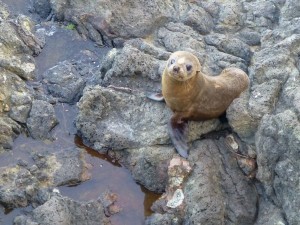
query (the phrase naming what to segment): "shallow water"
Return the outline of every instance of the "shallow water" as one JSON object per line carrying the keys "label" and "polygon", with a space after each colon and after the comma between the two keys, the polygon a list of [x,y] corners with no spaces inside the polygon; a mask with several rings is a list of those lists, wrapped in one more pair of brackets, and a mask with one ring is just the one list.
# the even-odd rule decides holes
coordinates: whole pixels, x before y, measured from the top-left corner
{"label": "shallow water", "polygon": [[[151,205],[160,195],[151,192],[136,183],[131,176],[130,172],[112,159],[105,155],[102,155],[90,148],[83,145],[81,139],[76,136],[76,129],[74,125],[74,120],[76,116],[76,106],[60,103],[55,105],[55,112],[60,124],[52,130],[55,140],[54,142],[35,140],[23,134],[16,139],[12,150],[4,153],[0,158],[0,167],[16,165],[20,160],[25,161],[30,165],[34,162],[31,157],[34,152],[52,152],[79,147],[85,150],[85,157],[87,162],[92,165],[90,171],[91,175],[91,179],[78,185],[70,187],[66,186],[58,187],[61,194],[79,201],[85,201],[97,199],[101,193],[107,190],[117,194],[118,198],[116,203],[124,210],[110,217],[113,225],[140,225],[144,223],[144,218],[152,213],[150,209]],[[67,29],[62,25],[50,23],[44,23],[42,26],[38,25],[36,29],[45,29],[46,33],[46,43],[40,55],[35,58],[36,62],[36,76],[38,80],[46,70],[56,65],[61,61],[74,59],[79,52],[83,50],[88,50],[97,56],[96,64],[100,64],[102,59],[110,49],[108,48],[100,48],[92,42],[88,40],[84,40],[78,35],[76,31]],[[23,14],[30,16],[30,0],[4,0],[7,5],[14,15]],[[7,210],[0,206],[0,224],[10,225],[15,217],[20,214],[25,214],[32,209],[30,208]]]}

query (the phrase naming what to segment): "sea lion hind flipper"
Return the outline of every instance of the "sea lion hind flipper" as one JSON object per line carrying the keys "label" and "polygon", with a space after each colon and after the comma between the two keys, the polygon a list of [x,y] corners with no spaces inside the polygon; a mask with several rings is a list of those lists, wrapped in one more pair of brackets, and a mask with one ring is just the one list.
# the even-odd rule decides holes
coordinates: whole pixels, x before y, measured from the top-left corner
{"label": "sea lion hind flipper", "polygon": [[189,150],[187,142],[188,124],[188,122],[186,121],[181,121],[180,123],[171,119],[168,125],[170,138],[174,146],[177,151],[182,157],[187,158],[188,156],[188,150]]}
{"label": "sea lion hind flipper", "polygon": [[155,101],[164,101],[164,97],[163,97],[162,93],[149,93],[145,95],[148,97],[146,98],[148,98]]}

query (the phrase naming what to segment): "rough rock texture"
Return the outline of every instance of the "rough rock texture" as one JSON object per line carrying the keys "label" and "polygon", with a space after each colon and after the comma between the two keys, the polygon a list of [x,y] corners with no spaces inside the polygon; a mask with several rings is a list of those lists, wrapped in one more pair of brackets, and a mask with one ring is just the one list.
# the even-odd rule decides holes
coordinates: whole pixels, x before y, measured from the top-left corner
{"label": "rough rock texture", "polygon": [[[183,185],[183,206],[177,206],[175,211],[168,203],[157,203],[151,208],[156,212],[160,213],[165,212],[169,214],[173,214],[173,217],[163,217],[163,221],[167,220],[169,223],[177,217],[183,217],[183,221],[179,224],[253,224],[256,218],[256,207],[258,196],[253,183],[245,177],[240,170],[236,161],[232,159],[233,153],[224,147],[224,138],[218,141],[208,140],[198,141],[194,143],[191,154],[188,159],[194,165],[191,175],[185,181],[185,185]],[[179,175],[184,169],[181,170],[171,177],[169,173],[169,183],[172,182],[178,185],[182,180]],[[157,224],[156,220],[159,215],[155,214],[148,219],[148,224]],[[180,207],[184,207],[184,213],[180,212]]]}
{"label": "rough rock texture", "polygon": [[53,195],[47,202],[33,210],[31,214],[26,216],[19,216],[14,219],[14,225],[41,224],[45,225],[62,224],[87,225],[98,225],[100,224],[107,225],[111,224],[109,220],[105,217],[103,208],[99,200],[95,200],[90,202],[83,203],[77,202],[66,197],[59,196]]}
{"label": "rough rock texture", "polygon": [[83,88],[85,84],[83,79],[72,64],[67,61],[65,61],[55,66],[46,71],[43,75],[43,81],[49,94],[58,99],[59,103],[60,102],[72,103],[77,100],[82,93]]}
{"label": "rough rock texture", "polygon": [[[300,224],[299,209],[299,163],[300,69],[300,19],[299,0],[256,0],[170,1],[157,0],[153,1],[134,0],[124,1],[34,0],[34,9],[44,17],[52,10],[55,19],[73,23],[81,34],[93,40],[99,45],[107,45],[120,47],[110,51],[98,72],[89,81],[78,106],[79,110],[76,125],[80,133],[91,146],[100,151],[108,151],[130,169],[135,179],[151,190],[162,192],[168,183],[167,166],[175,153],[167,134],[166,124],[171,114],[163,103],[152,102],[145,98],[144,92],[160,91],[159,80],[166,60],[172,51],[185,50],[193,52],[200,60],[203,72],[217,76],[225,67],[236,66],[247,72],[251,81],[251,86],[240,98],[235,99],[227,111],[227,119],[231,128],[238,136],[233,153],[224,147],[229,144],[224,140],[199,140],[203,134],[221,128],[218,120],[190,124],[190,140],[191,150],[189,160],[196,164],[183,189],[186,206],[182,215],[169,212],[164,214],[160,211],[147,219],[146,224],[255,224]],[[33,97],[37,95],[28,91],[21,78],[27,80],[34,78],[35,69],[33,56],[39,53],[44,43],[33,36],[31,23],[26,17],[10,18],[7,9],[0,2],[0,80],[5,83],[0,82],[0,138],[1,148],[11,148],[13,139],[21,130],[20,125],[16,122],[31,124],[27,118],[32,107]],[[47,88],[50,93],[62,101],[76,101],[78,96],[74,89],[81,93],[82,84],[80,80],[88,70],[79,72],[74,64],[63,67],[71,70],[74,83],[68,81],[67,77],[59,77],[49,71]],[[257,159],[257,183],[260,188],[258,209],[255,204],[258,196],[246,177],[248,169],[241,164],[249,159],[252,164]],[[29,217],[28,223],[40,223],[33,217]],[[64,214],[63,219],[74,218],[69,214]],[[47,131],[51,130],[52,123],[48,122]],[[240,165],[246,175],[236,168]],[[30,132],[41,132],[34,127]],[[258,218],[255,223],[256,209]],[[21,172],[27,174],[23,167]]]}
{"label": "rough rock texture", "polygon": [[[137,148],[147,146],[161,145],[170,143],[167,128],[167,123],[171,117],[171,113],[164,103],[158,103],[150,100],[142,93],[128,89],[105,88],[100,86],[89,86],[84,89],[84,94],[78,104],[79,112],[76,123],[77,128],[87,140],[96,150],[105,151],[110,149],[117,150]],[[203,134],[216,129],[219,124],[218,120],[211,120],[200,123],[191,122],[191,133],[190,137],[196,138]]]}
{"label": "rough rock texture", "polygon": [[39,54],[44,43],[35,37],[33,31],[33,24],[29,18],[22,15],[20,15],[16,18],[11,18],[8,10],[0,1],[0,83],[0,122],[1,126],[0,137],[0,149],[4,149],[11,148],[13,139],[21,132],[21,126],[17,123],[26,123],[27,118],[31,109],[31,104],[33,99],[32,92],[29,87],[25,84],[24,80],[33,79],[35,75],[35,62],[33,56]]}
{"label": "rough rock texture", "polygon": [[54,187],[66,184],[75,184],[86,180],[89,178],[86,172],[86,167],[84,159],[82,156],[82,150],[78,149],[73,149],[67,150],[53,154],[43,154],[37,153],[33,155],[34,164],[30,167],[19,165],[12,167],[2,167],[0,177],[1,177],[0,190],[0,203],[9,208],[24,207],[31,203],[41,204],[48,200],[49,194],[46,190],[50,187]]}
{"label": "rough rock texture", "polygon": [[32,107],[29,116],[27,120],[27,126],[31,136],[36,139],[50,139],[52,138],[50,132],[53,128],[57,125],[58,121],[56,118],[55,113],[53,106],[49,103],[41,100],[34,100],[32,103]]}

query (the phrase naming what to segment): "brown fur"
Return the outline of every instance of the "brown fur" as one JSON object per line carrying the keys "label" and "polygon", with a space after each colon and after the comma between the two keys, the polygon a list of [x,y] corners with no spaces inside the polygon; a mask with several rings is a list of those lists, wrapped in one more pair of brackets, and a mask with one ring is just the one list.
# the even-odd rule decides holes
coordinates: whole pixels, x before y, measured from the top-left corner
{"label": "brown fur", "polygon": [[[233,100],[239,96],[249,85],[249,79],[245,72],[237,68],[227,68],[222,71],[220,75],[216,76],[208,76],[201,72],[201,65],[198,59],[191,53],[183,51],[179,51],[172,54],[169,59],[162,77],[162,94],[167,104],[175,114],[172,118],[173,122],[179,122],[182,120],[205,120],[218,117],[224,113]],[[192,67],[189,71],[186,65],[191,65]],[[178,71],[174,71],[174,66]]]}

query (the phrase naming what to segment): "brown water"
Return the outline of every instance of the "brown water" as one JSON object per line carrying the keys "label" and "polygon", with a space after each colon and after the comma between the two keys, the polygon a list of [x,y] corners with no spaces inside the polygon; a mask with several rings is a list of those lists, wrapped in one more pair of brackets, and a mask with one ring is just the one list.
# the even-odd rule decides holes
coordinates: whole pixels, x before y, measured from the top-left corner
{"label": "brown water", "polygon": [[[59,188],[61,194],[79,201],[87,201],[97,199],[104,191],[108,190],[117,194],[118,198],[116,203],[124,210],[110,217],[113,225],[140,225],[144,223],[144,218],[152,213],[150,209],[151,204],[160,196],[151,192],[134,182],[129,171],[117,162],[105,155],[102,155],[95,151],[83,145],[81,139],[76,136],[76,129],[74,125],[74,119],[76,116],[76,107],[65,104],[56,104],[55,109],[56,115],[60,123],[56,126],[52,132],[55,138],[54,142],[35,140],[22,134],[15,140],[13,149],[1,155],[0,160],[0,167],[4,166],[15,165],[21,160],[26,161],[30,166],[33,162],[31,157],[34,152],[52,152],[79,147],[85,150],[85,157],[87,162],[92,165],[91,172],[91,179],[81,184],[71,187],[64,186]],[[88,50],[97,56],[98,60],[93,63],[100,64],[103,57],[110,49],[97,47],[92,41],[84,40],[73,30],[68,30],[60,25],[47,23],[40,27],[36,28],[46,28],[48,34],[46,37],[46,44],[42,52],[36,59],[36,67],[37,79],[48,69],[54,66],[64,60],[72,60],[81,50]],[[2,0],[15,15],[22,14],[30,16],[30,4],[31,0]],[[12,224],[15,216],[29,212],[31,208],[7,210],[0,206],[0,224],[8,225]]]}

